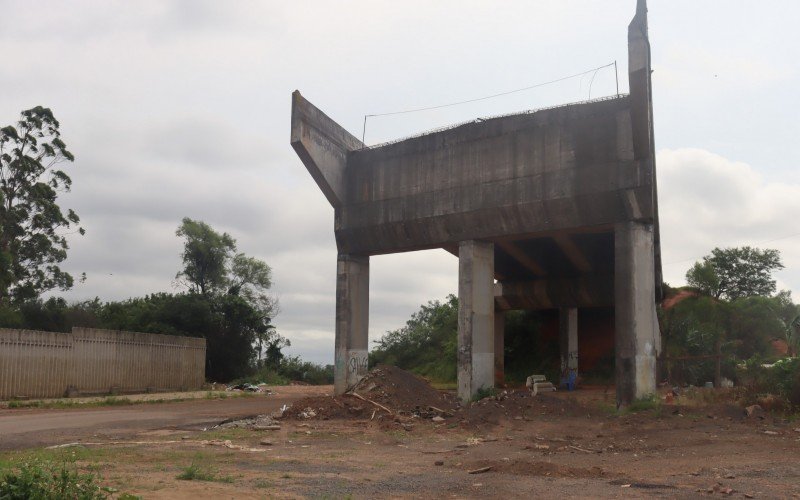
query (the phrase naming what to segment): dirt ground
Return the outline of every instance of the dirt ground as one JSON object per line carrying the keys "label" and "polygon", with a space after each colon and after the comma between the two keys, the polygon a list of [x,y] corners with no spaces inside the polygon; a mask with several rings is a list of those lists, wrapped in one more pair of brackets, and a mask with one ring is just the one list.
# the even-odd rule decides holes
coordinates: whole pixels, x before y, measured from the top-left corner
{"label": "dirt ground", "polygon": [[[741,409],[729,404],[699,405],[659,405],[637,412],[617,413],[613,408],[613,388],[594,388],[532,396],[524,390],[481,401],[466,410],[443,409],[434,421],[430,408],[393,408],[390,401],[373,399],[381,390],[336,399],[319,395],[320,391],[330,393],[331,387],[287,387],[261,399],[246,398],[227,401],[197,401],[93,410],[8,410],[0,412],[0,446],[9,451],[0,453],[0,468],[31,457],[72,460],[81,468],[98,474],[106,486],[145,498],[269,498],[538,497],[646,497],[695,498],[699,496],[727,496],[739,498],[792,498],[800,495],[800,423],[777,417],[746,417]],[[209,427],[221,419],[269,412],[292,402],[296,406],[274,425],[258,429]],[[206,472],[205,480],[180,480],[176,477],[191,467]],[[71,443],[80,440],[84,444],[52,449],[36,448],[44,444]],[[58,422],[74,422],[78,419],[84,424],[56,430]],[[326,409],[345,407],[344,413],[331,417]],[[37,424],[44,417],[52,419],[48,430]],[[30,426],[9,434],[9,425]],[[126,417],[110,416],[106,412],[129,412]]]}
{"label": "dirt ground", "polygon": [[[200,430],[215,425],[223,419],[241,417],[278,410],[283,404],[290,405],[301,398],[333,392],[330,386],[286,386],[273,389],[273,395],[254,394],[249,397],[236,397],[208,400],[197,398],[191,401],[155,403],[120,406],[55,409],[24,408],[0,409],[0,450],[13,450],[61,444],[79,440],[130,438],[152,431],[189,430]],[[179,396],[188,399],[192,393],[171,393],[156,395],[162,399]],[[154,395],[131,396],[125,396],[126,399],[151,400]]]}

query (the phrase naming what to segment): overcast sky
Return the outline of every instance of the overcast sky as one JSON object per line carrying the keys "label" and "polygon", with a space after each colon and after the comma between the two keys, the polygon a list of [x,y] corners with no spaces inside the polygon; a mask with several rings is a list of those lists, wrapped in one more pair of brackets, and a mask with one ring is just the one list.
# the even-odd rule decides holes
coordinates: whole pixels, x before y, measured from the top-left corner
{"label": "overcast sky", "polygon": [[[290,94],[295,89],[358,137],[366,114],[434,105],[522,88],[619,61],[621,92],[627,92],[627,26],[634,12],[635,0],[437,1],[356,1],[314,2],[166,0],[162,1],[72,1],[0,0],[0,126],[14,123],[20,111],[37,105],[51,107],[62,124],[62,137],[77,159],[68,169],[74,188],[61,202],[79,213],[88,234],[73,237],[66,270],[89,277],[68,294],[69,299],[120,299],[172,289],[182,242],[173,234],[183,216],[200,219],[237,239],[240,250],[270,263],[282,309],[274,324],[293,342],[290,352],[318,362],[332,363],[336,248],[333,236],[333,211],[289,145]],[[787,269],[778,273],[779,285],[800,297],[800,162],[798,104],[800,45],[800,5],[796,1],[650,0],[650,16],[659,194],[665,281],[683,285],[686,268],[716,246],[755,245],[780,249]],[[441,250],[371,258],[370,339],[402,325],[421,303],[457,292],[457,258]],[[469,119],[588,99],[615,93],[614,71],[605,68],[596,74],[500,98],[428,112],[371,119],[365,136],[370,144]]]}

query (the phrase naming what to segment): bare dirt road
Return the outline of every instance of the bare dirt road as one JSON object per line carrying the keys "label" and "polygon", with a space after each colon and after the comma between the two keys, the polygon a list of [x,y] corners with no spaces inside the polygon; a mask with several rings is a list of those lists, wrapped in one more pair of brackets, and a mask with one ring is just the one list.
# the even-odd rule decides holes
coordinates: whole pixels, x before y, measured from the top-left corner
{"label": "bare dirt road", "polygon": [[[0,410],[0,446],[12,451],[0,451],[0,471],[33,458],[74,463],[81,470],[96,474],[100,483],[118,492],[146,498],[493,498],[698,498],[800,498],[800,424],[779,414],[746,417],[741,407],[724,401],[705,403],[681,397],[676,404],[659,403],[638,411],[616,412],[613,408],[613,390],[587,388],[571,393],[531,394],[524,390],[504,393],[452,411],[445,407],[446,398],[434,404],[444,418],[430,416],[397,389],[410,386],[391,379],[356,396],[333,398],[318,395],[331,392],[330,387],[285,387],[270,396],[216,401],[209,400],[82,410]],[[269,412],[291,402],[296,406],[269,428],[205,428],[226,419]],[[78,442],[82,444],[54,449],[39,449],[43,445]],[[203,473],[186,480],[187,470]]]}
{"label": "bare dirt road", "polygon": [[57,409],[22,408],[0,410],[0,450],[12,450],[61,444],[67,442],[96,439],[110,439],[125,438],[153,430],[198,430],[215,425],[222,420],[272,412],[299,399],[309,396],[332,393],[332,386],[286,386],[277,388],[271,395],[256,394],[251,397],[128,405],[124,406]]}

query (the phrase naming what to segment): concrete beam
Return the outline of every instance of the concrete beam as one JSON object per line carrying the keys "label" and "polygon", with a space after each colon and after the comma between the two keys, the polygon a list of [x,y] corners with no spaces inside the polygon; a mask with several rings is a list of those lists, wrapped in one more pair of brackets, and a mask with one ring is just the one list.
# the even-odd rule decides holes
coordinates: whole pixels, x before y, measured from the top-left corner
{"label": "concrete beam", "polygon": [[501,249],[507,253],[524,267],[533,273],[540,276],[544,276],[547,274],[543,267],[532,257],[527,254],[514,243],[506,241],[500,241],[496,243]]}
{"label": "concrete beam", "polygon": [[494,266],[494,244],[487,242],[471,240],[459,243],[459,303],[458,326],[458,365],[457,369],[458,383],[458,396],[464,402],[468,402],[480,389],[494,387],[494,292],[493,270]]}
{"label": "concrete beam", "polygon": [[651,62],[651,55],[648,31],[647,6],[645,0],[638,0],[636,13],[628,28],[629,78],[632,134],[634,150],[634,158],[638,160],[646,160],[653,157],[652,103]]}
{"label": "concrete beam", "polygon": [[566,256],[570,262],[576,269],[582,273],[591,273],[591,265],[584,254],[569,235],[563,234],[559,234],[552,237],[561,250]]}
{"label": "concrete beam", "polygon": [[586,275],[575,278],[551,278],[539,280],[516,282],[505,281],[496,285],[495,290],[495,304],[497,309],[504,311],[526,309],[534,310],[551,309],[565,307],[608,307],[614,305],[614,292],[613,275]]}
{"label": "concrete beam", "polygon": [[660,334],[657,328],[655,300],[654,260],[653,247],[654,243],[653,226],[634,222],[617,224],[615,231],[615,342],[617,407],[625,407],[635,400],[654,394],[656,390],[656,367],[657,349],[660,344]]}
{"label": "concrete beam", "polygon": [[561,375],[562,379],[568,379],[573,372],[577,378],[578,370],[578,308],[561,308],[559,311],[559,330],[560,346],[561,368]]}
{"label": "concrete beam", "polygon": [[334,208],[342,207],[346,201],[346,183],[345,174],[348,152],[362,148],[362,143],[303,97],[299,91],[295,91],[292,95],[291,135],[290,143],[328,200]]}
{"label": "concrete beam", "polygon": [[339,395],[344,393],[355,385],[368,372],[368,328],[369,306],[369,257],[339,254],[337,266],[335,345],[334,386],[335,394]]}

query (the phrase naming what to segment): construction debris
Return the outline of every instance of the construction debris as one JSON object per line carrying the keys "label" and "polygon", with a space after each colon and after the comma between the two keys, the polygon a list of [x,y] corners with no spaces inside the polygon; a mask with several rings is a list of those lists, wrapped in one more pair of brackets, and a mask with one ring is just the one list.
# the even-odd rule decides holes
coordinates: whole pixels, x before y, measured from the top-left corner
{"label": "construction debris", "polygon": [[211,427],[211,429],[248,428],[255,430],[280,430],[280,423],[271,416],[267,415],[258,415],[237,419],[228,419],[223,421],[215,426]]}
{"label": "construction debris", "polygon": [[454,396],[437,391],[425,380],[407,371],[394,367],[381,365],[371,371],[345,395],[332,397],[311,397],[300,401],[286,411],[283,417],[303,419],[320,419],[325,420],[333,418],[361,419],[396,422],[401,425],[410,418],[441,419],[454,415],[458,405]]}
{"label": "construction debris", "polygon": [[526,387],[528,387],[533,395],[536,395],[541,392],[552,392],[556,391],[556,387],[552,383],[547,381],[546,377],[543,375],[530,375],[526,380]]}
{"label": "construction debris", "polygon": [[256,384],[246,383],[238,384],[226,387],[226,391],[233,392],[242,392],[240,391],[249,392],[270,394],[273,392],[268,388],[267,384],[262,382],[263,383]]}

